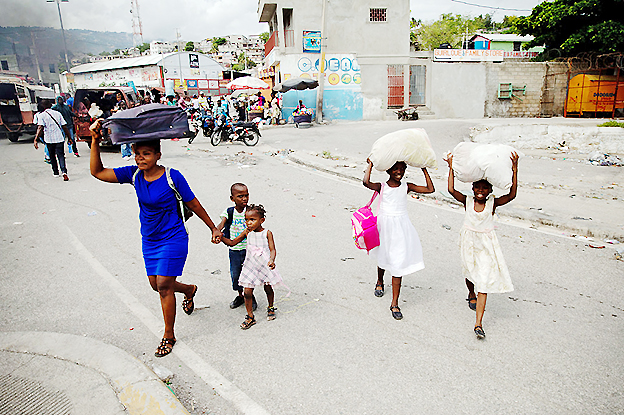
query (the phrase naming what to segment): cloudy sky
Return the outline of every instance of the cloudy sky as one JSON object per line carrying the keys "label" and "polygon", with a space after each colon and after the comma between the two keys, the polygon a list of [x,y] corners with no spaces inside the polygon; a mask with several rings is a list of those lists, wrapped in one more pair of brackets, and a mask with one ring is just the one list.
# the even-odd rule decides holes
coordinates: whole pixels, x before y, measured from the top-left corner
{"label": "cloudy sky", "polygon": [[[186,40],[198,40],[209,37],[232,34],[257,34],[268,30],[268,25],[258,23],[257,8],[258,0],[139,0],[140,12],[145,40],[161,39],[170,40],[175,38],[175,30],[179,27],[182,38]],[[61,5],[65,29],[86,29],[102,31],[132,32],[130,6],[131,0],[71,0]],[[506,15],[527,15],[528,11],[503,10],[503,8],[529,10],[541,1],[531,0],[470,0],[466,2],[455,0],[411,0],[411,16],[424,21],[435,20],[443,13],[456,13],[475,16],[488,13],[493,14],[494,20],[499,21]],[[59,27],[59,22],[56,4],[40,0],[0,0],[0,26],[38,26]],[[478,7],[464,3],[480,4],[487,7]]]}

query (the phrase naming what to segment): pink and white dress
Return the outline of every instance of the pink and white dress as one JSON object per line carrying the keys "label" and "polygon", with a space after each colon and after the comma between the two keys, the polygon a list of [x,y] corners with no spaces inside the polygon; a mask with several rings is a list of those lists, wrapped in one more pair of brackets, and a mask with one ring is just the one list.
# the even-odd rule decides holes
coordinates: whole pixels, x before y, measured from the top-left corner
{"label": "pink and white dress", "polygon": [[252,232],[247,235],[247,246],[246,255],[242,270],[239,279],[239,285],[246,288],[254,288],[261,285],[269,285],[273,286],[284,283],[276,267],[272,270],[267,266],[270,258],[270,252],[267,234],[267,228],[260,232]]}

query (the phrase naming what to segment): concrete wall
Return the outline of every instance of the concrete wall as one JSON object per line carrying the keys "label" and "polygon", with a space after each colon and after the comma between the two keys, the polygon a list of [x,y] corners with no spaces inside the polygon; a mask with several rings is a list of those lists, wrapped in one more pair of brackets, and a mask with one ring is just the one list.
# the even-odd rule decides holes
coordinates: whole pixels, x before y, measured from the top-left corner
{"label": "concrete wall", "polygon": [[[426,84],[426,106],[439,118],[523,117],[562,116],[567,88],[567,66],[563,63],[525,62],[480,63],[445,63],[411,57],[410,65],[419,65],[423,64],[427,67]],[[499,84],[511,83],[514,88],[526,88],[525,94],[520,91],[514,91],[515,96],[510,99],[498,98]]]}
{"label": "concrete wall", "polygon": [[487,96],[485,87],[486,71],[486,63],[440,63],[432,62],[426,75],[431,78],[431,86],[427,95],[431,98],[426,105],[435,113],[438,118],[482,118],[484,114],[484,104]]}

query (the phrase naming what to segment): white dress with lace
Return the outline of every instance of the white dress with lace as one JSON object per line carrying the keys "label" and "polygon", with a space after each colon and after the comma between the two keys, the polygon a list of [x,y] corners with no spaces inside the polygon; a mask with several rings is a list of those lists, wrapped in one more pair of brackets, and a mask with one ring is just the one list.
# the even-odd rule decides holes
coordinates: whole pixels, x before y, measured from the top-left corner
{"label": "white dress with lace", "polygon": [[474,291],[484,293],[506,293],[514,290],[503,254],[494,230],[494,218],[493,214],[494,202],[494,196],[490,195],[482,212],[476,212],[474,208],[474,199],[471,195],[466,197],[466,213],[464,222],[460,232],[460,250],[463,275],[476,286]]}

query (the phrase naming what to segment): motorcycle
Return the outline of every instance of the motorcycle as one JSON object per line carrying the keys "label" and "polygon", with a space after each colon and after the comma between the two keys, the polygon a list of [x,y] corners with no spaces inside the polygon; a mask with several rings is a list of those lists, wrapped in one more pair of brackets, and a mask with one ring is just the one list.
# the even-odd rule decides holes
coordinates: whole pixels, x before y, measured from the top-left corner
{"label": "motorcycle", "polygon": [[191,137],[189,137],[188,144],[191,144],[201,129],[205,137],[210,137],[214,129],[214,121],[209,111],[198,110],[194,108],[187,111],[189,118],[189,124],[191,132]]}
{"label": "motorcycle", "polygon": [[214,131],[211,136],[211,143],[213,146],[217,146],[224,141],[243,141],[246,146],[253,146],[257,144],[261,135],[257,125],[262,120],[258,118],[251,122],[238,122],[233,124],[231,120],[223,114],[216,120]]}

